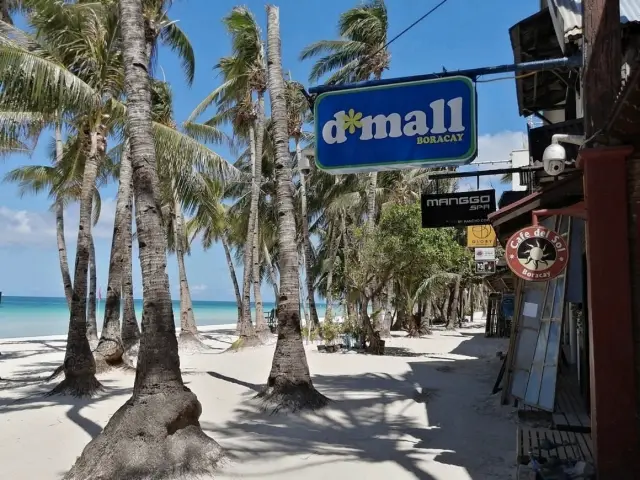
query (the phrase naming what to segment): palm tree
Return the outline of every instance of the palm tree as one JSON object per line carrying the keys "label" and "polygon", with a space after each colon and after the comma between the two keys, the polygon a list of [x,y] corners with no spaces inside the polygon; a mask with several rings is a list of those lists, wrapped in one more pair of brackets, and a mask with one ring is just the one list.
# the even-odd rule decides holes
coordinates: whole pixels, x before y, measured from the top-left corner
{"label": "palm tree", "polygon": [[[52,209],[55,213],[58,250],[63,285],[69,309],[72,303],[73,287],[68,265],[64,223],[64,209],[67,202],[80,200],[84,158],[81,154],[79,143],[77,137],[70,138],[65,146],[63,142],[61,129],[58,123],[54,128],[54,149],[51,153],[53,166],[41,165],[19,167],[5,174],[4,182],[18,182],[20,194],[38,194],[46,190],[53,201]],[[87,318],[87,338],[92,346],[98,343],[96,317],[96,274],[95,255],[92,235],[89,250],[89,288]],[[101,200],[98,188],[106,183],[110,177],[113,166],[107,162],[103,162],[97,183],[93,192],[92,209],[93,207],[92,220],[94,226],[99,221]]]}
{"label": "palm tree", "polygon": [[279,256],[280,274],[280,295],[277,313],[279,331],[271,369],[265,390],[258,394],[265,408],[293,410],[306,409],[315,409],[325,406],[329,400],[313,387],[302,341],[299,308],[299,290],[298,259],[293,195],[291,187],[291,174],[287,117],[286,94],[281,62],[281,44],[279,26],[279,12],[277,7],[267,5],[268,24],[267,29],[268,55],[268,86],[274,129],[274,136],[276,151],[276,166]]}
{"label": "palm tree", "polygon": [[[43,188],[48,189],[50,196],[54,198],[54,207],[56,222],[56,233],[62,282],[67,303],[70,309],[73,291],[73,287],[68,264],[66,242],[64,234],[64,199],[61,194],[56,193],[62,186],[64,179],[62,164],[63,157],[62,118],[57,112],[50,118],[34,112],[28,112],[21,110],[24,106],[20,99],[16,100],[6,93],[2,97],[0,109],[0,121],[1,129],[0,150],[1,154],[32,150],[23,140],[36,140],[46,123],[53,123],[55,135],[55,151],[52,162],[56,169],[46,167],[38,169],[29,168],[21,171],[17,170],[9,174],[5,180],[21,182],[22,193],[30,192],[36,193]],[[14,27],[9,13],[20,9],[22,5],[19,0],[4,0],[0,5],[0,40],[10,49],[15,46],[30,51],[43,51],[42,46],[31,36]]]}
{"label": "palm tree", "polygon": [[[180,338],[181,347],[192,349],[206,348],[199,338],[193,310],[191,295],[188,283],[184,258],[190,251],[183,211],[183,202],[192,205],[200,199],[190,198],[193,191],[201,190],[207,177],[223,180],[236,169],[209,149],[209,165],[206,171],[194,172],[198,165],[190,163],[192,159],[187,156],[178,159],[165,156],[160,149],[157,153],[161,197],[167,237],[167,245],[170,252],[175,252],[178,266],[180,290],[180,323],[181,327]],[[166,82],[152,81],[152,117],[157,124],[176,131],[176,124],[173,118],[172,90]],[[177,159],[179,168],[174,168]]]}
{"label": "palm tree", "polygon": [[[287,102],[288,134],[294,141],[296,159],[299,167],[303,160],[301,142],[303,134],[302,127],[309,120],[310,112],[308,103],[303,94],[303,86],[297,82],[290,80],[285,83],[285,95]],[[311,325],[319,326],[319,320],[315,302],[315,290],[311,273],[312,269],[313,256],[309,232],[309,223],[307,205],[307,177],[310,171],[300,168],[298,169],[299,177],[303,253],[305,269],[305,280],[309,305]]]}
{"label": "palm tree", "polygon": [[[140,335],[140,331],[136,316],[133,292],[132,263],[132,247],[133,237],[132,233],[133,209],[133,177],[131,174],[128,200],[125,214],[124,225],[125,230],[123,238],[125,249],[122,271],[122,296],[124,300],[122,315],[121,337],[125,356],[130,360],[138,355],[132,355],[128,352],[138,343]],[[130,148],[128,142],[126,148]],[[130,159],[130,150],[128,153]]]}
{"label": "palm tree", "polygon": [[[26,34],[16,35],[19,41],[0,37],[0,80],[5,98],[16,99],[11,105],[21,106],[28,111],[37,111],[46,117],[61,111],[64,117],[74,121],[70,125],[79,127],[75,134],[83,147],[81,158],[86,160],[81,171],[94,175],[92,163],[104,163],[104,139],[112,127],[121,124],[125,108],[118,100],[122,85],[119,42],[117,31],[119,19],[116,11],[94,3],[70,5],[44,0],[30,0],[35,6],[28,17],[38,33],[38,44]],[[202,145],[177,131],[154,123],[153,129],[156,148],[163,158],[171,159],[173,169],[181,170],[180,158],[189,158],[190,164],[201,164],[211,160],[212,152]],[[70,327],[75,331],[68,338],[68,344],[81,341],[80,330],[86,330],[86,264],[84,259],[75,265],[85,273],[80,283],[84,283],[84,293],[73,295],[84,305],[75,309],[84,316],[79,319],[75,313],[71,316]],[[94,361],[87,343],[86,348],[79,344],[68,348],[68,356],[81,354],[91,356],[91,361],[66,362],[68,376],[73,376],[73,368],[84,373],[96,367],[84,367]],[[87,208],[81,208],[83,215],[83,239],[88,245],[77,250],[77,255],[87,255],[90,250],[90,231],[85,226]],[[88,28],[95,38],[84,34],[83,28]],[[74,287],[80,289],[75,278]],[[112,329],[114,337],[120,333]]]}
{"label": "palm tree", "polygon": [[221,454],[221,449],[216,442],[204,434],[198,421],[202,408],[196,397],[185,385],[182,379],[168,277],[166,271],[166,243],[163,233],[163,220],[160,207],[151,114],[151,99],[141,4],[140,0],[119,0],[126,82],[128,131],[134,172],[135,208],[143,283],[143,335],[140,345],[133,395],[114,415],[101,433],[89,443],[65,479],[77,480],[95,477],[98,471],[103,478],[153,478],[190,475],[211,476]]}
{"label": "palm tree", "polygon": [[[218,115],[204,124],[214,126],[227,122],[233,124],[236,136],[245,140],[249,145],[252,161],[251,204],[244,256],[242,318],[237,329],[243,345],[253,344],[268,332],[264,318],[260,288],[260,260],[259,225],[257,215],[262,178],[261,163],[265,122],[264,96],[266,89],[266,70],[263,43],[259,26],[253,14],[245,7],[235,7],[223,21],[232,41],[232,56],[222,58],[215,67],[222,73],[223,83],[199,104],[187,121],[192,122],[211,105],[216,103],[218,107]],[[253,282],[256,308],[256,333],[251,324],[250,287]]]}
{"label": "palm tree", "polygon": [[3,90],[4,95],[27,96],[24,107],[49,115],[61,112],[68,125],[75,129],[74,134],[79,144],[79,154],[81,158],[80,214],[69,328],[64,368],[65,378],[51,393],[68,393],[80,396],[92,395],[101,385],[95,378],[96,367],[87,338],[87,277],[91,253],[91,233],[94,191],[99,171],[105,157],[106,137],[119,116],[117,98],[120,94],[121,83],[113,66],[118,64],[118,46],[117,35],[108,35],[117,31],[118,20],[116,15],[101,11],[101,7],[93,5],[70,5],[39,0],[31,0],[28,20],[37,32],[38,41],[25,45],[19,42],[3,41],[0,54]]}
{"label": "palm tree", "polygon": [[[131,223],[131,217],[128,208],[130,204],[132,171],[130,155],[127,146],[123,145],[120,157],[119,183],[116,204],[105,306],[103,327],[100,340],[96,349],[96,356],[99,370],[106,370],[108,366],[121,364],[124,349],[120,325],[121,297],[125,262],[131,262],[125,257],[130,251],[128,244],[132,243],[127,225]],[[158,38],[179,54],[184,68],[187,81],[192,84],[195,70],[195,59],[192,47],[186,35],[168,17],[166,11],[168,0],[143,0],[143,12],[145,23],[145,48],[151,67],[156,56]],[[131,343],[136,335],[135,326],[132,319],[136,312],[127,306],[127,342]],[[110,7],[117,12],[117,5],[113,2]],[[133,306],[133,298],[124,300]],[[127,293],[133,292],[127,288]]]}
{"label": "palm tree", "polygon": [[[70,309],[73,292],[73,287],[68,265],[66,241],[64,234],[64,201],[56,197],[55,204],[56,226],[56,234],[58,246],[59,259],[64,291]],[[61,165],[63,157],[63,146],[62,133],[60,123],[55,124],[55,152],[56,156],[55,161],[56,165]],[[91,339],[91,334],[89,331],[90,341]],[[97,328],[96,330],[96,338],[97,336]]]}
{"label": "palm tree", "polygon": [[224,189],[220,182],[208,176],[202,176],[201,187],[197,193],[195,212],[194,216],[187,222],[188,237],[193,240],[197,235],[201,235],[203,249],[208,250],[218,239],[222,244],[234,289],[238,310],[238,320],[242,314],[242,299],[231,253],[229,239],[230,232],[229,223],[229,214],[222,202],[224,195]]}
{"label": "palm tree", "polygon": [[13,25],[12,14],[24,10],[23,0],[0,0],[0,21]]}
{"label": "palm tree", "polygon": [[[366,2],[351,9],[342,14],[339,21],[339,30],[340,40],[322,40],[310,45],[303,50],[300,57],[302,60],[324,55],[313,65],[309,79],[313,82],[317,81],[325,75],[331,73],[326,83],[333,84],[357,82],[372,79],[380,79],[384,71],[388,69],[391,56],[387,48],[388,17],[385,0],[367,0]],[[376,204],[377,172],[371,172],[367,188],[368,196],[368,224],[371,228],[375,222],[376,212]]]}
{"label": "palm tree", "polygon": [[[271,284],[274,291],[274,296],[277,307],[278,291],[277,263],[278,259],[277,244],[277,215],[274,198],[276,198],[273,138],[273,122],[267,118],[264,134],[262,159],[261,164],[262,179],[260,200],[258,206],[258,225],[259,243],[261,247],[260,270],[258,277],[258,283],[265,279]],[[248,229],[251,203],[250,190],[243,181],[230,185],[224,197],[235,200],[228,210],[229,226],[229,244],[234,247],[237,261],[244,262],[244,250],[246,233]],[[249,148],[239,155],[235,166],[248,177],[251,175],[253,161]],[[261,323],[264,319],[258,318],[256,322]]]}

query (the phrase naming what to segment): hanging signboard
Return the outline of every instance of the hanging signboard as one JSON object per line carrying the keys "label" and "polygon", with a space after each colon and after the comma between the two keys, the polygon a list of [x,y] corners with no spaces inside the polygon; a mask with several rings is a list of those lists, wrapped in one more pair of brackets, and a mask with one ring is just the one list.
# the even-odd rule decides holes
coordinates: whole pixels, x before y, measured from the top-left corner
{"label": "hanging signboard", "polygon": [[467,247],[473,248],[484,247],[494,247],[496,243],[496,233],[491,225],[476,225],[467,227]]}
{"label": "hanging signboard", "polygon": [[495,193],[494,189],[470,192],[457,192],[441,194],[423,194],[421,198],[422,222],[422,228],[435,228],[488,223],[488,215],[496,210]]}
{"label": "hanging signboard", "polygon": [[349,89],[323,93],[316,98],[314,104],[316,151],[315,157],[318,168],[335,174],[392,170],[407,168],[463,165],[471,162],[477,155],[477,132],[476,93],[474,83],[467,77],[454,76],[445,78]]}
{"label": "hanging signboard", "polygon": [[480,260],[496,260],[495,248],[490,248],[484,247],[482,248],[475,248],[474,252],[475,260],[479,261]]}
{"label": "hanging signboard", "polygon": [[475,270],[478,275],[495,273],[496,269],[496,260],[476,260],[475,265]]}
{"label": "hanging signboard", "polygon": [[520,278],[530,281],[548,281],[560,275],[567,266],[569,253],[565,239],[557,233],[542,226],[531,226],[518,231],[508,241],[505,250],[505,255],[509,268]]}

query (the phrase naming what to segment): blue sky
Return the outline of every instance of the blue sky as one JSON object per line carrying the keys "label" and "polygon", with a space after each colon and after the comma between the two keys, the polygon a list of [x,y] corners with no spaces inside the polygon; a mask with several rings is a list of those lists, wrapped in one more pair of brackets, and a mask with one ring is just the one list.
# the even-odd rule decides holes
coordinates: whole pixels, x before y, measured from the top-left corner
{"label": "blue sky", "polygon": [[[479,2],[475,0],[451,0],[391,45],[391,67],[385,77],[395,77],[451,70],[512,63],[513,59],[508,32],[509,27],[538,10],[539,0]],[[45,196],[20,198],[15,185],[0,183],[0,290],[6,295],[63,296],[56,245],[54,218],[49,209],[50,201]],[[220,20],[237,2],[226,0],[176,0],[169,14],[189,36],[196,52],[196,80],[191,88],[186,86],[178,61],[169,51],[161,50],[155,76],[165,75],[173,88],[176,120],[183,121],[191,111],[219,82],[212,67],[220,57],[229,54],[230,44]],[[304,46],[317,40],[336,38],[338,16],[355,2],[340,0],[280,0],[279,4],[282,39],[283,67],[297,80],[306,84],[311,62],[300,62],[297,55]],[[514,80],[478,84],[479,156],[477,162],[508,160],[510,152],[523,146],[526,121],[518,116]],[[194,300],[235,300],[222,246],[216,245],[205,253],[199,245],[194,245],[191,256],[185,262]],[[95,230],[99,285],[105,290],[117,185],[110,185],[103,189],[103,214]],[[438,1],[388,0],[391,38],[435,5]],[[45,151],[49,138],[43,137],[32,157],[14,156],[0,162],[0,176],[22,164],[48,164]],[[66,227],[70,264],[73,269],[74,247],[78,218],[77,205],[67,209]],[[263,1],[244,1],[266,29],[266,15]],[[168,267],[173,297],[178,298],[177,267],[174,257],[169,256]],[[139,265],[134,251],[134,280],[136,297],[141,296]],[[506,187],[486,176],[481,186],[494,186],[500,192]],[[264,301],[274,300],[271,288],[263,286]],[[475,178],[460,185],[462,189],[475,189]],[[233,161],[228,151],[220,147],[219,153]],[[237,266],[237,274],[241,279],[242,267]]]}

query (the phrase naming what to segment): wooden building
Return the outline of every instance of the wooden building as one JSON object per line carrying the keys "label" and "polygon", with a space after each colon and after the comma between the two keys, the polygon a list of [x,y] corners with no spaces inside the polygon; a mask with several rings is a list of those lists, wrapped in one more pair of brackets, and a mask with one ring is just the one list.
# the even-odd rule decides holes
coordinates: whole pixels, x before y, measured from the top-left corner
{"label": "wooden building", "polygon": [[541,11],[512,27],[510,35],[516,62],[550,59],[585,51],[585,67],[519,75],[516,81],[519,110],[522,116],[535,115],[543,121],[542,127],[528,129],[531,163],[541,165],[543,153],[555,134],[584,135],[582,146],[565,145],[569,162],[561,175],[551,176],[540,171],[527,178],[528,194],[500,208],[489,217],[503,246],[518,229],[538,223],[558,232],[566,239],[570,251],[568,268],[559,277],[545,282],[516,281],[515,313],[503,393],[504,401],[517,402],[525,420],[530,413],[548,413],[549,424],[544,428],[531,428],[524,422],[519,428],[519,454],[523,457],[542,436],[575,445],[569,450],[559,446],[552,454],[595,461],[597,479],[640,479],[640,282],[639,217],[640,213],[640,93],[640,56],[639,52],[640,0],[550,0],[541,2]]}

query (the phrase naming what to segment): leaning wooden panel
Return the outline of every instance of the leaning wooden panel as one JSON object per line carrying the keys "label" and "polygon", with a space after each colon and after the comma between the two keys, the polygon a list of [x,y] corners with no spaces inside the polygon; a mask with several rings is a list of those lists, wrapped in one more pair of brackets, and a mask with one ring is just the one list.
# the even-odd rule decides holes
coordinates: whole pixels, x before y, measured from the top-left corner
{"label": "leaning wooden panel", "polygon": [[516,280],[514,314],[512,321],[511,329],[508,352],[507,353],[507,367],[503,379],[503,387],[501,399],[502,404],[507,404],[509,396],[514,353],[517,338],[518,328],[521,313],[520,304],[521,306],[523,280],[520,279],[514,276]]}

